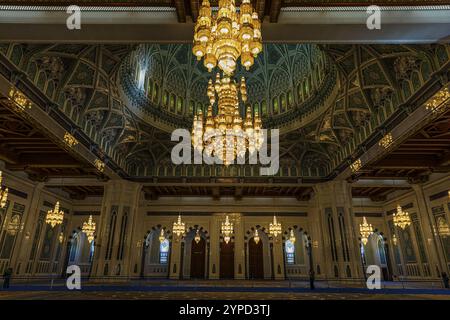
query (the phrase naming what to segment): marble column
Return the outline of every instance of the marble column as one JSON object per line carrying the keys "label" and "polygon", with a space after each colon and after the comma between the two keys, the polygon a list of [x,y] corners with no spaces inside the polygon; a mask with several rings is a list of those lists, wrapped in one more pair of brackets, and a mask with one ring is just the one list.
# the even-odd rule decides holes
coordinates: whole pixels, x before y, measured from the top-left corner
{"label": "marble column", "polygon": [[234,255],[234,279],[245,279],[246,275],[245,274],[245,268],[246,270],[245,263],[246,265],[245,258],[245,246],[244,233],[245,233],[243,220],[242,215],[231,221],[234,225],[234,238],[235,236],[234,243],[235,248]]}
{"label": "marble column", "polygon": [[220,279],[220,225],[222,220],[224,220],[223,216],[214,215],[211,222],[210,239],[210,250],[209,255],[210,253],[209,264],[209,279]]}

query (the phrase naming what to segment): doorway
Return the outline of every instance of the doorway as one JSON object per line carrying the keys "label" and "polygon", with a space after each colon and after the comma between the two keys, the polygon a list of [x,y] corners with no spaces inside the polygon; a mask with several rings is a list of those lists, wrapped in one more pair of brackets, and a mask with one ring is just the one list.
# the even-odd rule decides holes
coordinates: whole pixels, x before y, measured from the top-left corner
{"label": "doorway", "polygon": [[233,279],[234,277],[234,243],[230,241],[228,244],[224,242],[221,242],[220,247],[220,278],[223,279]]}
{"label": "doorway", "polygon": [[191,255],[190,278],[192,279],[205,279],[205,256],[206,242],[202,237],[198,243],[193,239],[191,243]]}
{"label": "doorway", "polygon": [[249,242],[249,279],[264,279],[263,245],[261,240],[257,244],[252,237]]}

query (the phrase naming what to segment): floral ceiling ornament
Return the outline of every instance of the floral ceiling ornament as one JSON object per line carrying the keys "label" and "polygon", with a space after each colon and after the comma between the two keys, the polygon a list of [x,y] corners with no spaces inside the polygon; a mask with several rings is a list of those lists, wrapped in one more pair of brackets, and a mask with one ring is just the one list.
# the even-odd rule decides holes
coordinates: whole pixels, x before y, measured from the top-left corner
{"label": "floral ceiling ornament", "polygon": [[386,133],[388,134],[384,135],[382,139],[380,139],[379,144],[379,146],[384,147],[382,148],[387,149],[392,145],[393,141],[393,138],[392,133]]}
{"label": "floral ceiling ornament", "polygon": [[20,112],[22,112],[26,109],[30,109],[31,107],[31,101],[21,92],[15,87],[14,86],[10,89],[8,99],[10,100],[11,104],[12,107],[16,110]]}
{"label": "floral ceiling ornament", "polygon": [[64,137],[64,142],[71,148],[78,144],[79,142],[74,136],[67,132],[65,132]]}
{"label": "floral ceiling ornament", "polygon": [[9,190],[6,186],[5,189],[3,189],[2,184],[2,179],[3,179],[2,175],[2,171],[0,171],[0,208],[4,208],[6,206]]}
{"label": "floral ceiling ornament", "polygon": [[448,87],[445,87],[439,91],[425,104],[425,108],[433,113],[439,113],[445,111],[450,105],[450,101],[446,101],[450,99],[450,91]]}
{"label": "floral ceiling ornament", "polygon": [[353,173],[357,173],[362,167],[362,163],[361,159],[358,159],[350,165],[351,170]]}
{"label": "floral ceiling ornament", "polygon": [[95,159],[94,164],[94,165],[98,171],[103,173],[105,168],[105,163],[98,159]]}
{"label": "floral ceiling ornament", "polygon": [[63,223],[64,215],[64,211],[60,210],[60,204],[58,200],[55,205],[54,209],[48,211],[46,217],[46,223],[51,225],[52,229],[53,228],[57,225],[59,225]]}
{"label": "floral ceiling ornament", "polygon": [[241,57],[241,64],[248,70],[254,63],[254,59],[262,50],[262,44],[261,23],[259,20],[257,12],[253,10],[250,0],[243,0],[238,10],[234,0],[220,0],[217,13],[213,15],[209,0],[203,0],[194,30],[193,53],[198,59],[204,58],[204,66],[211,72],[216,65],[227,75],[231,75],[236,69],[237,60]]}
{"label": "floral ceiling ornament", "polygon": [[83,223],[82,230],[83,233],[85,233],[88,239],[89,243],[92,243],[93,239],[94,241],[94,236],[96,228],[96,224],[93,220],[92,215],[90,215],[88,221]]}
{"label": "floral ceiling ornament", "polygon": [[408,212],[404,211],[403,210],[400,205],[397,205],[397,212],[393,214],[393,219],[394,225],[404,230],[405,229],[411,224],[411,219]]}

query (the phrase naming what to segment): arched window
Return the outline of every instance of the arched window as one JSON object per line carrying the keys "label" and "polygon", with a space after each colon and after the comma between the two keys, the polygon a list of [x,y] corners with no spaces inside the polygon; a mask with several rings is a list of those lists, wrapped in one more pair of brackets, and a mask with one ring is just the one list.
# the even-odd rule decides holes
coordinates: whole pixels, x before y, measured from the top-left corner
{"label": "arched window", "polygon": [[288,239],[285,243],[285,247],[286,261],[287,264],[295,264],[295,245],[289,240]]}
{"label": "arched window", "polygon": [[169,241],[170,240],[166,239],[160,243],[160,248],[159,263],[162,264],[167,264],[168,262],[169,245]]}

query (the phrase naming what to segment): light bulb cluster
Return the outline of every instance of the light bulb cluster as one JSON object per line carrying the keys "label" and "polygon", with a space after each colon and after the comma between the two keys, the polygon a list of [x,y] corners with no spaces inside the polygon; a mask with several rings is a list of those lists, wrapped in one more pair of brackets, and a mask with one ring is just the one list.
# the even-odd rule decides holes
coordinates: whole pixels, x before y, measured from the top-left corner
{"label": "light bulb cluster", "polygon": [[173,233],[177,235],[178,237],[184,234],[185,232],[185,223],[181,221],[181,215],[179,215],[177,221],[173,223]]}
{"label": "light bulb cluster", "polygon": [[408,212],[404,211],[403,210],[400,205],[397,205],[397,212],[393,214],[393,221],[394,225],[404,230],[405,229],[411,224],[411,219]]}
{"label": "light bulb cluster", "polygon": [[225,221],[226,222],[222,222],[221,227],[221,232],[223,236],[225,243],[228,244],[231,239],[231,237],[233,233],[233,222],[232,224],[229,220],[229,218],[227,214]]}
{"label": "light bulb cluster", "polygon": [[262,50],[262,44],[261,23],[249,0],[243,0],[238,11],[234,0],[219,0],[219,7],[217,13],[213,15],[209,0],[203,0],[195,26],[194,32],[193,53],[199,60],[204,58],[204,66],[211,72],[217,65],[226,75],[231,75],[236,69],[237,60],[241,57],[241,64],[248,70],[254,63],[254,59]]}
{"label": "light bulb cluster", "polygon": [[93,220],[92,215],[90,215],[88,221],[83,223],[82,230],[83,233],[85,233],[90,244],[94,239],[95,238],[94,236],[96,228],[96,224]]}
{"label": "light bulb cluster", "polygon": [[54,209],[48,211],[46,217],[46,223],[50,225],[53,229],[56,225],[59,225],[63,223],[64,215],[64,211],[60,210],[60,204],[58,200],[55,205]]}
{"label": "light bulb cluster", "polygon": [[6,206],[9,190],[6,186],[5,189],[3,189],[2,184],[2,173],[0,170],[0,208],[4,208]]}
{"label": "light bulb cluster", "polygon": [[[226,165],[232,164],[237,157],[244,157],[247,151],[251,154],[260,149],[264,140],[264,136],[262,130],[262,123],[257,110],[253,117],[251,107],[247,107],[245,119],[242,119],[239,110],[239,95],[244,105],[247,100],[247,91],[245,81],[243,76],[239,85],[228,76],[221,77],[217,74],[215,81],[209,80],[207,93],[210,103],[205,118],[201,110],[194,118],[192,133],[192,143],[195,149],[202,154],[203,150],[208,157],[217,157]],[[213,108],[217,100],[217,114],[214,116]]]}
{"label": "light bulb cluster", "polygon": [[373,233],[373,228],[371,224],[368,224],[368,223],[365,216],[363,218],[363,223],[359,225],[359,227],[361,238],[362,243],[365,245],[367,244],[369,236]]}
{"label": "light bulb cluster", "polygon": [[269,226],[269,234],[274,237],[276,237],[282,232],[281,223],[277,222],[276,216],[274,216],[273,219],[273,223],[270,223]]}

